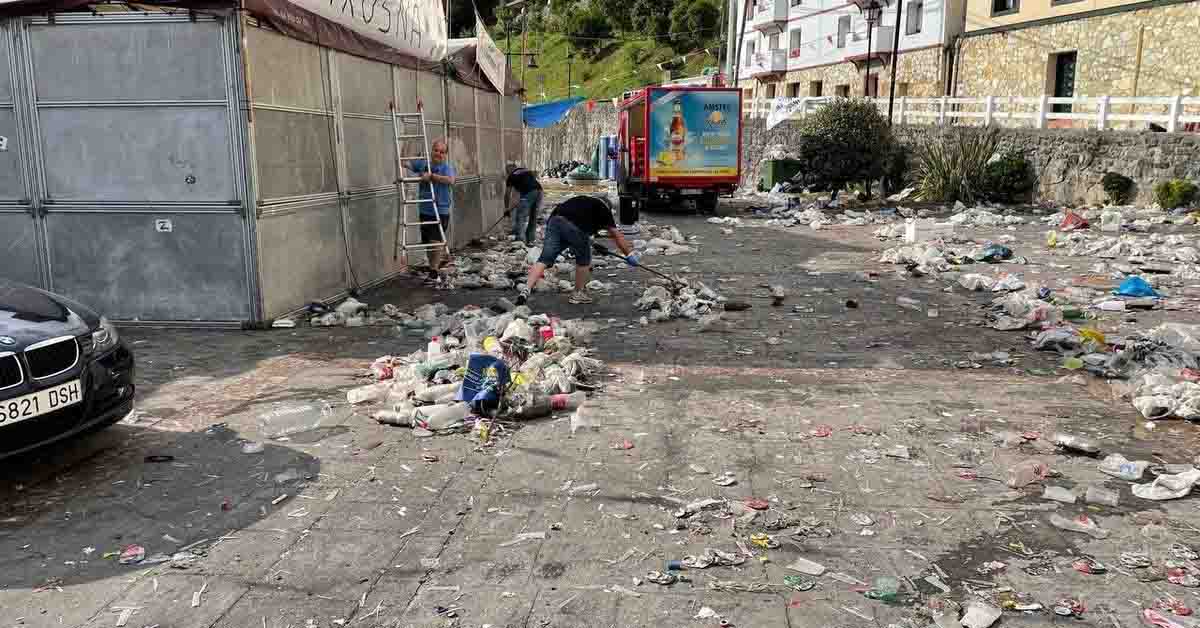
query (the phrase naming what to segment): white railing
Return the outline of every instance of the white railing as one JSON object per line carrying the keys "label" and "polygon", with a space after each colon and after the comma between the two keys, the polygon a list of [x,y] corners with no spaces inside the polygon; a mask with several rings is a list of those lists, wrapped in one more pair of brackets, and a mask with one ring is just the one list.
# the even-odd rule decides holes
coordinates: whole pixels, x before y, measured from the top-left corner
{"label": "white railing", "polygon": [[[896,97],[893,109],[893,122],[899,124],[974,125],[1020,126],[1034,128],[1088,128],[1102,130],[1132,129],[1144,130],[1148,124],[1156,124],[1171,132],[1190,131],[1200,126],[1200,96],[1146,97],[1002,97],[986,96],[974,98],[943,97],[933,98]],[[773,107],[773,99],[744,100],[744,118],[767,118]],[[791,118],[801,118],[828,101],[828,97],[814,97],[797,106]],[[888,110],[888,98],[874,98],[874,102],[885,116]]]}

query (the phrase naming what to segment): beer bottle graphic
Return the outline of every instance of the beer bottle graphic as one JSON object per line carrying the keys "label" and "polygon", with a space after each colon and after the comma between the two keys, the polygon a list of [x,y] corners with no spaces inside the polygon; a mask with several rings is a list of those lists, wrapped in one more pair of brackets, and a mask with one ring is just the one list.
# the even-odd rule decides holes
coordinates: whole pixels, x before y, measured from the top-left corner
{"label": "beer bottle graphic", "polygon": [[670,149],[674,162],[682,162],[686,157],[686,153],[685,144],[687,132],[682,112],[681,102],[677,99],[673,105],[673,117],[669,126]]}

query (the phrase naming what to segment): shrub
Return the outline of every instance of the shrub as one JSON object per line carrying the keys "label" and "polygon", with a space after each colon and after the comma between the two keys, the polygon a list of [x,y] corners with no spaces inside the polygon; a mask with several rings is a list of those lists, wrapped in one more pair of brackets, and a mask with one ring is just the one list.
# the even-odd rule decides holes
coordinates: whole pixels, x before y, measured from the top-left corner
{"label": "shrub", "polygon": [[1035,182],[1031,165],[1021,153],[1009,151],[987,164],[984,173],[982,194],[987,200],[1008,203],[1027,200]]}
{"label": "shrub", "polygon": [[608,38],[613,37],[613,27],[604,11],[593,3],[586,8],[577,10],[568,18],[568,28],[570,32],[568,40],[572,48],[577,51],[589,54],[594,54],[609,43]]}
{"label": "shrub", "polygon": [[865,100],[837,99],[804,118],[795,148],[802,163],[799,180],[808,187],[816,189],[827,189],[835,192],[846,188],[847,183],[875,181],[884,175],[885,154],[893,142],[890,128],[873,103]]}
{"label": "shrub", "polygon": [[997,151],[1000,132],[994,127],[981,130],[964,129],[927,139],[920,144],[917,150],[917,177],[919,196],[922,200],[941,202],[975,202],[983,190],[988,164]]}
{"label": "shrub", "polygon": [[695,49],[704,47],[707,43],[714,40],[720,25],[721,15],[721,8],[715,0],[677,0],[669,14],[671,46],[678,52],[689,52]]}
{"label": "shrub", "polygon": [[1159,183],[1155,188],[1155,196],[1161,208],[1167,211],[1190,205],[1197,197],[1197,187],[1189,181],[1180,179],[1175,179]]}
{"label": "shrub", "polygon": [[894,140],[884,155],[883,175],[881,182],[884,196],[888,196],[900,192],[909,184],[910,166],[908,152],[906,148]]}
{"label": "shrub", "polygon": [[1103,175],[1101,182],[1102,187],[1106,194],[1109,203],[1115,205],[1127,205],[1133,200],[1135,183],[1131,178],[1114,172],[1108,172]]}

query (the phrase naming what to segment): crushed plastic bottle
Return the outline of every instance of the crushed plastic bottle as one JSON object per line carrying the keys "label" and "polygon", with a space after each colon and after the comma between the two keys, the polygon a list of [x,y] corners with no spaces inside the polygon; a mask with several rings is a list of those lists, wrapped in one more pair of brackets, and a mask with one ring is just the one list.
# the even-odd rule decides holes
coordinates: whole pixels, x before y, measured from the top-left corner
{"label": "crushed plastic bottle", "polygon": [[1098,524],[1086,514],[1082,514],[1072,519],[1067,518],[1057,514],[1052,514],[1049,519],[1050,524],[1059,529],[1087,534],[1097,539],[1106,539],[1109,535],[1109,531],[1104,529],[1100,528]]}
{"label": "crushed plastic bottle", "polygon": [[924,309],[920,301],[907,297],[901,296],[896,299],[896,304],[902,308],[914,311],[923,311]]}
{"label": "crushed plastic bottle", "polygon": [[1057,433],[1054,438],[1054,444],[1062,448],[1089,454],[1097,454],[1100,450],[1100,446],[1096,441],[1077,435],[1062,433]]}
{"label": "crushed plastic bottle", "polygon": [[418,407],[413,416],[413,425],[422,428],[433,431],[449,429],[460,425],[470,412],[467,403],[447,403]]}
{"label": "crushed plastic bottle", "polygon": [[262,436],[269,439],[280,438],[328,426],[336,425],[346,418],[353,410],[347,406],[333,406],[327,400],[295,403],[280,403],[258,416],[259,429]]}
{"label": "crushed plastic bottle", "polygon": [[1006,484],[1011,488],[1020,488],[1040,481],[1046,478],[1049,472],[1049,466],[1042,462],[1037,460],[1025,460],[1010,468],[1007,475]]}
{"label": "crushed plastic bottle", "polygon": [[391,382],[385,381],[357,387],[347,391],[347,401],[351,404],[357,404],[382,400],[387,394],[391,386]]}
{"label": "crushed plastic bottle", "polygon": [[1112,507],[1116,507],[1119,502],[1119,494],[1115,491],[1109,490],[1102,487],[1093,486],[1089,486],[1084,497],[1086,502],[1092,504],[1104,505]]}
{"label": "crushed plastic bottle", "polygon": [[560,394],[536,397],[516,415],[520,419],[533,419],[547,416],[556,411],[569,410],[575,410],[581,407],[587,399],[586,394],[582,390],[569,394]]}
{"label": "crushed plastic bottle", "polygon": [[453,398],[461,386],[460,382],[446,384],[429,386],[422,389],[416,393],[416,399],[423,402],[430,403],[445,403]]}
{"label": "crushed plastic bottle", "polygon": [[1108,475],[1127,481],[1137,481],[1141,479],[1145,470],[1151,463],[1147,461],[1130,461],[1120,454],[1111,454],[1104,459],[1099,465],[1099,471]]}
{"label": "crushed plastic bottle", "polygon": [[1132,489],[1133,494],[1139,498],[1157,501],[1163,501],[1181,498],[1189,494],[1194,486],[1200,479],[1200,470],[1194,469],[1183,473],[1172,475],[1159,475],[1152,483],[1134,485]]}
{"label": "crushed plastic bottle", "polygon": [[874,579],[872,588],[865,592],[865,596],[871,599],[875,599],[886,602],[893,602],[897,600],[899,592],[899,581],[895,577],[887,576],[880,576]]}
{"label": "crushed plastic bottle", "polygon": [[1045,486],[1042,498],[1045,499],[1070,504],[1074,504],[1077,498],[1076,495],[1066,488],[1058,486]]}

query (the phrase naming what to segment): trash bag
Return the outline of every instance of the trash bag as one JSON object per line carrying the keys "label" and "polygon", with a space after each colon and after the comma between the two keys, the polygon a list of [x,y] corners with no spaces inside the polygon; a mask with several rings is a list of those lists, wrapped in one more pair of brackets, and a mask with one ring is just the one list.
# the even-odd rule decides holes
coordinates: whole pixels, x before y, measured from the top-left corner
{"label": "trash bag", "polygon": [[1070,231],[1089,228],[1090,224],[1087,220],[1080,215],[1068,210],[1059,226],[1060,231]]}
{"label": "trash bag", "polygon": [[1139,276],[1130,276],[1123,281],[1115,292],[1116,295],[1130,297],[1158,297],[1160,296],[1149,283]]}
{"label": "trash bag", "polygon": [[983,249],[982,256],[977,258],[978,261],[993,263],[1005,260],[1011,259],[1013,255],[1012,249],[999,244],[991,244]]}

